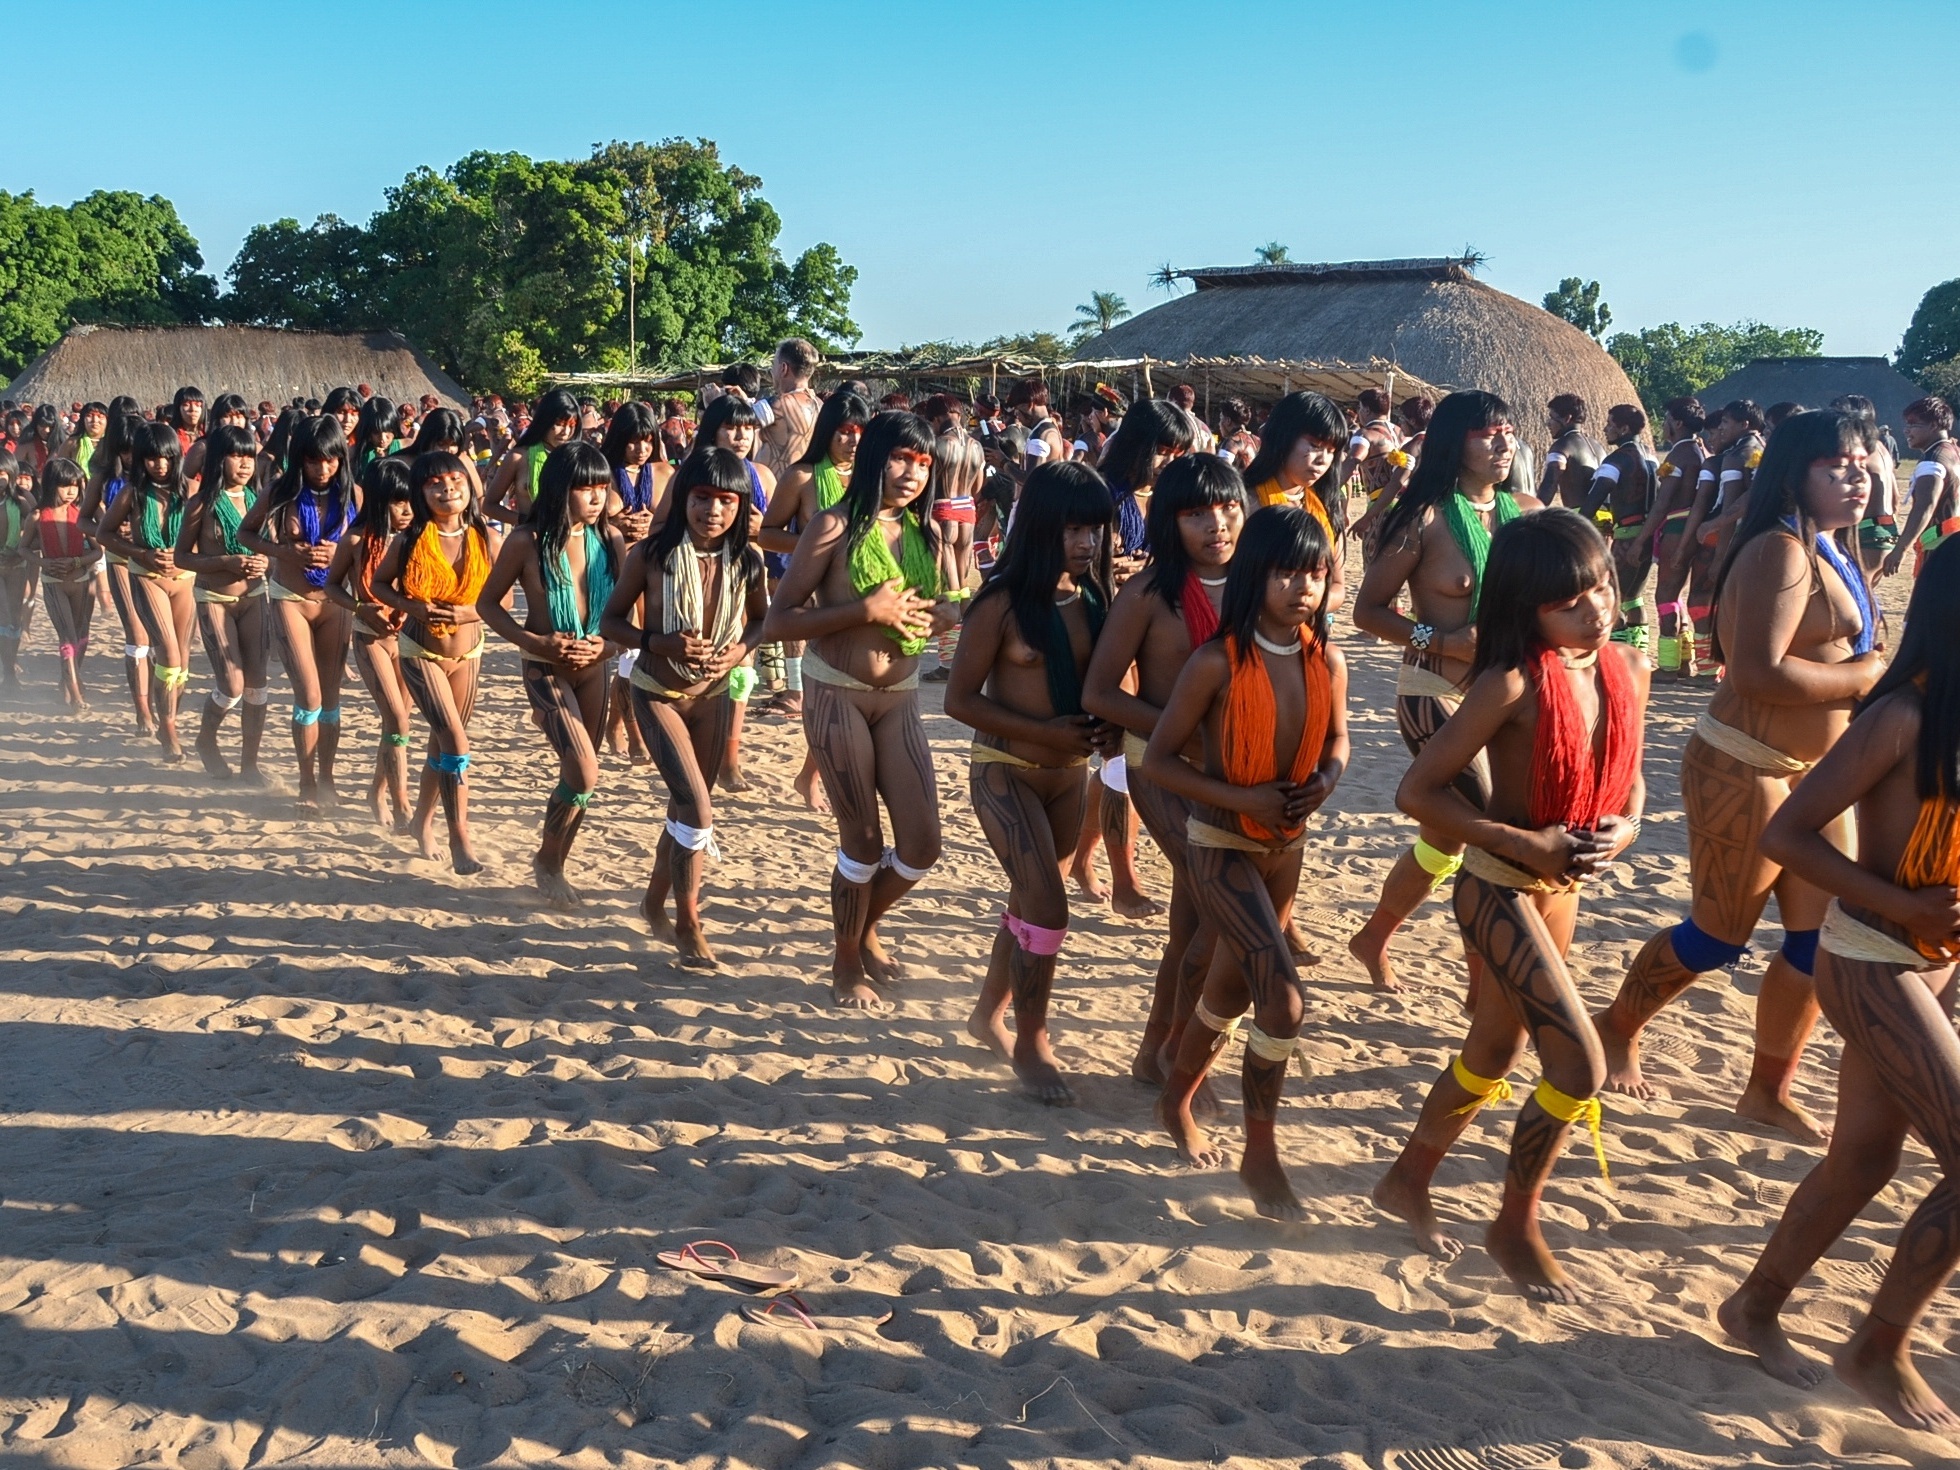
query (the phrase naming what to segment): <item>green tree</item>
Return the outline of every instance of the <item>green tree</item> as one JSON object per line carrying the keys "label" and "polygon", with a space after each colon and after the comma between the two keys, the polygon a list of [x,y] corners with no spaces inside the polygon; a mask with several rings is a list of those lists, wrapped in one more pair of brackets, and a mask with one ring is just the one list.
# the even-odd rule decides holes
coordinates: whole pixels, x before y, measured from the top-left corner
{"label": "green tree", "polygon": [[365,231],[332,215],[322,215],[309,228],[288,217],[251,229],[226,274],[230,288],[220,304],[227,320],[310,330],[345,331],[375,326],[370,298],[371,242]]}
{"label": "green tree", "polygon": [[1762,357],[1816,356],[1822,352],[1823,333],[1807,328],[1778,329],[1750,320],[1726,326],[1708,322],[1692,327],[1670,322],[1635,333],[1617,333],[1606,346],[1633,382],[1651,419],[1659,423],[1664,403],[1673,397],[1696,393],[1750,361]]}
{"label": "green tree", "polygon": [[1078,341],[1109,331],[1117,323],[1131,315],[1123,298],[1114,292],[1091,292],[1089,302],[1076,306],[1077,318],[1071,326],[1071,336]]}
{"label": "green tree", "polygon": [[1287,263],[1289,255],[1289,247],[1277,241],[1270,241],[1254,250],[1256,263],[1265,264]]}
{"label": "green tree", "polygon": [[16,196],[0,191],[0,375],[12,378],[25,364],[58,339],[69,323],[68,310],[81,269],[81,251],[72,222],[65,209],[41,206],[30,193]]}
{"label": "green tree", "polygon": [[1960,401],[1960,355],[1928,365],[1919,372],[1917,381],[1928,393],[1941,397],[1950,404]]}
{"label": "green tree", "polygon": [[1598,281],[1584,282],[1578,277],[1569,277],[1562,280],[1556,290],[1546,295],[1542,303],[1547,311],[1586,332],[1596,340],[1602,339],[1612,317],[1610,309],[1601,299],[1601,287]]}
{"label": "green tree", "polygon": [[1918,377],[1933,364],[1946,362],[1960,356],[1960,278],[1936,285],[1926,292],[1914,313],[1895,358],[1895,364],[1901,372]]}

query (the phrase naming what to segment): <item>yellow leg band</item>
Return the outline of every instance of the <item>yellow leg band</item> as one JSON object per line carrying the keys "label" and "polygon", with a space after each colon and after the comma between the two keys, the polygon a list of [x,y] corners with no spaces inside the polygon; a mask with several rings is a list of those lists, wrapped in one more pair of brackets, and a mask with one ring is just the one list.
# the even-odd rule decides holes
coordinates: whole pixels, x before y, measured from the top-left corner
{"label": "yellow leg band", "polygon": [[1451,1074],[1458,1085],[1473,1096],[1469,1103],[1452,1111],[1452,1116],[1472,1113],[1488,1103],[1509,1101],[1514,1096],[1514,1089],[1507,1079],[1501,1077],[1493,1079],[1479,1076],[1468,1069],[1459,1054],[1451,1063]]}
{"label": "yellow leg band", "polygon": [[1224,1017],[1210,1011],[1201,997],[1195,1004],[1193,1015],[1197,1021],[1211,1031],[1228,1036],[1238,1028],[1243,1016]]}
{"label": "yellow leg band", "polygon": [[1598,1098],[1578,1099],[1559,1091],[1547,1080],[1541,1079],[1533,1094],[1533,1099],[1545,1112],[1565,1123],[1582,1122],[1590,1131],[1596,1156],[1603,1178],[1610,1183],[1611,1177],[1602,1137],[1602,1108]]}
{"label": "yellow leg band", "polygon": [[1463,859],[1461,854],[1446,854],[1419,837],[1412,847],[1413,856],[1419,867],[1431,876],[1435,884],[1439,884],[1455,874],[1462,867]]}

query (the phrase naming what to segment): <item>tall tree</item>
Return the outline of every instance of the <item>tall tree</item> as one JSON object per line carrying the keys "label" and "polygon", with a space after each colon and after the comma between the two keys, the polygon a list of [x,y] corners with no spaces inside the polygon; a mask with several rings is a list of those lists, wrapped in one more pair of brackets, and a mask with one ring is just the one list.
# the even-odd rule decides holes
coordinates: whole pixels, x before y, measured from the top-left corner
{"label": "tall tree", "polygon": [[252,228],[227,272],[229,288],[221,303],[222,314],[229,320],[310,330],[344,331],[372,327],[369,302],[370,248],[366,232],[332,215],[322,215],[306,228],[290,217]]}
{"label": "tall tree", "polygon": [[1671,322],[1636,333],[1617,333],[1606,345],[1637,388],[1650,418],[1658,423],[1666,400],[1697,392],[1758,357],[1816,356],[1822,352],[1823,333],[1807,328],[1779,329],[1748,320],[1727,326],[1707,322],[1691,328]]}
{"label": "tall tree", "polygon": [[1960,278],[1936,285],[1926,292],[1913,315],[1895,359],[1896,365],[1901,372],[1917,377],[1930,366],[1960,358]]}
{"label": "tall tree", "polygon": [[1610,309],[1601,299],[1601,287],[1598,281],[1584,282],[1578,277],[1563,278],[1557,288],[1545,296],[1542,303],[1547,311],[1586,332],[1596,340],[1602,339],[1612,317]]}
{"label": "tall tree", "polygon": [[1095,291],[1091,293],[1089,301],[1076,307],[1077,316],[1071,327],[1071,334],[1081,340],[1107,331],[1131,314],[1123,298],[1112,292]]}
{"label": "tall tree", "polygon": [[1256,263],[1265,264],[1287,263],[1289,255],[1289,247],[1277,241],[1270,241],[1254,250]]}

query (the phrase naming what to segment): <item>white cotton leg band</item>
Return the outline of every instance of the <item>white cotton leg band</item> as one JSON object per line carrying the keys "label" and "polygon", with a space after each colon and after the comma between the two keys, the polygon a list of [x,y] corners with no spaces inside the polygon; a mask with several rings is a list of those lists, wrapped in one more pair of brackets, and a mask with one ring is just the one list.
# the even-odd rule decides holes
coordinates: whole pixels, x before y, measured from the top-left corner
{"label": "white cotton leg band", "polygon": [[803,657],[799,655],[785,658],[785,678],[788,691],[800,695],[804,689],[803,670]]}
{"label": "white cotton leg band", "polygon": [[1101,780],[1105,789],[1128,795],[1127,764],[1125,756],[1117,755],[1104,760],[1101,770]]}
{"label": "white cotton leg band", "polygon": [[714,838],[712,825],[697,829],[670,818],[665,821],[665,830],[676,844],[691,851],[706,851],[711,859],[719,861],[722,855]]}
{"label": "white cotton leg band", "polygon": [[866,863],[851,859],[841,848],[836,851],[836,870],[846,881],[856,884],[869,884],[879,871],[880,864],[876,862]]}
{"label": "white cotton leg band", "polygon": [[1264,1033],[1255,1023],[1247,1028],[1247,1048],[1255,1056],[1267,1062],[1283,1062],[1289,1059],[1296,1045],[1297,1037],[1276,1038]]}
{"label": "white cotton leg band", "polygon": [[931,865],[915,868],[899,860],[895,847],[886,847],[880,865],[889,868],[907,881],[915,883],[923,879],[931,869]]}
{"label": "white cotton leg band", "polygon": [[209,701],[212,707],[224,712],[229,712],[237,708],[243,701],[243,696],[224,696],[214,689],[209,696]]}
{"label": "white cotton leg band", "polygon": [[126,643],[123,651],[125,657],[135,660],[146,659],[152,657],[152,650],[149,646],[130,644]]}
{"label": "white cotton leg band", "polygon": [[639,655],[637,650],[623,652],[618,656],[616,670],[617,677],[622,680],[630,680],[635,665]]}
{"label": "white cotton leg band", "polygon": [[265,706],[269,700],[269,687],[246,688],[243,698],[246,704],[256,706]]}
{"label": "white cotton leg band", "polygon": [[1212,1012],[1200,996],[1195,1004],[1193,1014],[1194,1018],[1208,1029],[1228,1036],[1238,1028],[1243,1018],[1243,1013],[1228,1018]]}

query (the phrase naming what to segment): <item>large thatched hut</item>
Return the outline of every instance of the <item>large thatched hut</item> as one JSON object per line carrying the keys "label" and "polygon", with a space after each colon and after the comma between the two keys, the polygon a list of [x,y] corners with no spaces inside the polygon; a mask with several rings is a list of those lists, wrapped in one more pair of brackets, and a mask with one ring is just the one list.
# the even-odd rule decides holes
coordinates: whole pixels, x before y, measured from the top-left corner
{"label": "large thatched hut", "polygon": [[1524,439],[1542,452],[1548,442],[1544,406],[1556,394],[1575,391],[1587,400],[1596,423],[1611,404],[1639,402],[1635,389],[1617,363],[1588,335],[1549,313],[1474,279],[1474,257],[1318,264],[1286,263],[1180,271],[1197,289],[1121,323],[1077,349],[1084,359],[1145,356],[1174,361],[1200,357],[1249,357],[1355,363],[1390,362],[1427,383],[1495,391],[1511,403]]}
{"label": "large thatched hut", "polygon": [[1880,423],[1889,426],[1903,443],[1903,407],[1924,395],[1924,391],[1882,357],[1758,357],[1697,395],[1711,409],[1739,399],[1749,399],[1766,408],[1778,403],[1795,402],[1813,409],[1827,407],[1833,398],[1847,394],[1862,394],[1874,403]]}
{"label": "large thatched hut", "polygon": [[295,397],[324,398],[333,388],[368,383],[377,394],[401,402],[432,393],[453,407],[466,407],[469,395],[409,341],[396,332],[322,333],[239,326],[184,326],[140,327],[77,325],[31,364],[5,389],[5,396],[21,402],[71,404],[129,394],[146,406],[168,402],[179,386],[195,385],[208,395],[237,391],[250,402],[283,403]]}

